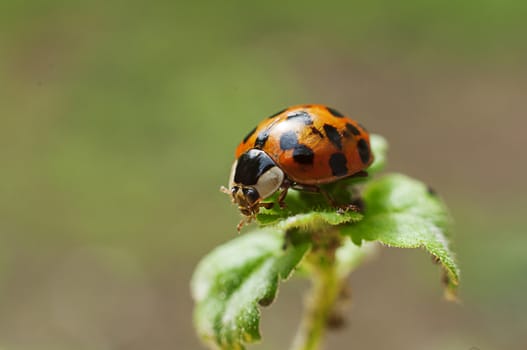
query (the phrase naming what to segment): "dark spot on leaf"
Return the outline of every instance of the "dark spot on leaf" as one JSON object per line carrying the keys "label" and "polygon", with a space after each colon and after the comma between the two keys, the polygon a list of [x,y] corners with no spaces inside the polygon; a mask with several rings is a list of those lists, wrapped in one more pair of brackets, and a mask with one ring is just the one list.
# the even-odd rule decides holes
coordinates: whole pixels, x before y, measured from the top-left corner
{"label": "dark spot on leaf", "polygon": [[283,133],[280,138],[280,148],[283,150],[287,150],[292,149],[296,146],[297,146],[298,142],[296,134],[294,131],[288,131],[284,133]]}
{"label": "dark spot on leaf", "polygon": [[370,151],[368,143],[363,139],[360,139],[357,144],[358,150],[361,160],[364,164],[367,164],[369,162],[370,158]]}
{"label": "dark spot on leaf", "polygon": [[352,204],[356,206],[359,210],[359,212],[364,212],[365,207],[365,203],[363,199],[359,197],[359,198],[354,199],[352,202]]}
{"label": "dark spot on leaf", "polygon": [[333,311],[328,317],[326,324],[327,327],[332,330],[337,330],[341,329],[345,327],[347,322],[343,314]]}
{"label": "dark spot on leaf", "polygon": [[331,125],[325,123],[323,127],[326,134],[329,139],[338,149],[342,149],[341,137],[337,129]]}
{"label": "dark spot on leaf", "polygon": [[299,144],[298,145],[294,147],[293,156],[294,161],[300,164],[313,164],[314,157],[314,153],[312,149],[305,145]]}
{"label": "dark spot on leaf", "polygon": [[271,296],[265,296],[265,297],[261,299],[258,301],[259,305],[265,307],[265,306],[269,306],[274,300],[275,299]]}
{"label": "dark spot on leaf", "polygon": [[427,187],[427,191],[430,195],[435,196],[437,195],[437,193],[429,184]]}
{"label": "dark spot on leaf", "polygon": [[335,176],[342,176],[346,175],[348,171],[347,166],[347,160],[344,154],[342,153],[335,153],[330,156],[329,164],[332,170],[332,174]]}
{"label": "dark spot on leaf", "polygon": [[247,134],[243,140],[244,143],[246,143],[249,138],[253,135],[257,128],[256,126],[255,128],[254,128]]}
{"label": "dark spot on leaf", "polygon": [[327,109],[334,117],[341,118],[345,116],[340,112],[330,107],[327,107]]}

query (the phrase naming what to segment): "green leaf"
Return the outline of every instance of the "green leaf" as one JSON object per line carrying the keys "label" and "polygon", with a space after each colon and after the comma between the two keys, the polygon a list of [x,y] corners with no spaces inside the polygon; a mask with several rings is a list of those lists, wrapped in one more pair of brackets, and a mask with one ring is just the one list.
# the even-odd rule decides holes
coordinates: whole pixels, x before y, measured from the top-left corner
{"label": "green leaf", "polygon": [[433,191],[420,182],[399,174],[392,174],[370,182],[363,193],[363,197],[366,207],[363,220],[353,225],[345,225],[341,231],[352,238],[353,242],[360,245],[362,241],[378,241],[389,246],[405,248],[412,248],[423,247],[434,256],[442,265],[446,272],[448,279],[446,292],[448,297],[453,297],[459,278],[459,270],[454,259],[453,252],[449,249],[448,232],[449,217],[446,209],[442,202]]}
{"label": "green leaf", "polygon": [[257,219],[260,224],[265,225],[274,224],[282,220],[300,213],[307,213],[317,209],[321,209],[327,206],[327,203],[321,195],[317,193],[309,193],[290,189],[285,199],[286,208],[281,208],[276,201],[276,195],[271,199],[276,204],[270,209],[261,208],[259,214],[257,214]]}
{"label": "green leaf", "polygon": [[331,225],[333,226],[345,223],[356,222],[360,221],[362,218],[362,214],[352,211],[340,212],[333,208],[332,210],[322,211],[313,211],[308,213],[295,215],[279,222],[276,226],[286,231],[294,228],[298,228],[306,232],[315,232],[323,226]]}
{"label": "green leaf", "polygon": [[279,230],[261,229],[241,236],[215,249],[199,263],[191,282],[192,295],[196,303],[194,318],[196,328],[203,339],[216,345],[223,349],[244,349],[243,344],[257,341],[261,338],[259,329],[260,313],[258,305],[269,305],[276,296],[279,280],[287,279],[308,251],[310,244],[305,242],[294,245],[289,243],[284,250],[284,233]]}
{"label": "green leaf", "polygon": [[371,175],[379,172],[385,167],[386,163],[386,157],[388,148],[388,144],[384,137],[380,135],[374,134],[370,134],[370,142],[371,150],[374,156],[374,160],[368,169],[368,173]]}
{"label": "green leaf", "polygon": [[300,201],[303,194],[298,191],[292,191],[289,195],[286,209],[262,209],[262,211],[257,217],[260,224],[264,225],[275,224],[275,227],[285,231],[295,228],[303,229],[305,231],[315,231],[325,225],[337,225],[345,223],[361,221],[362,214],[351,211],[340,211],[327,205],[327,203],[315,205],[315,208],[308,211],[309,207],[301,207],[296,205],[292,206],[290,203]]}
{"label": "green leaf", "polygon": [[337,275],[342,279],[346,279],[350,273],[363,263],[367,259],[371,258],[376,252],[378,245],[370,242],[367,242],[359,246],[353,243],[349,237],[344,237],[345,239],[340,247],[336,250]]}

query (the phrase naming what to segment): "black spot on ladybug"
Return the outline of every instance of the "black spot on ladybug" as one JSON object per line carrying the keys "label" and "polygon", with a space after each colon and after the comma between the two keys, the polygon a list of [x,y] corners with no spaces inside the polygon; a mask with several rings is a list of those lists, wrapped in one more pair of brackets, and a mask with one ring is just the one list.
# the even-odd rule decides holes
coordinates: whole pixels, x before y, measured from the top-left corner
{"label": "black spot on ladybug", "polygon": [[270,116],[267,118],[271,119],[281,114],[285,111],[286,111],[286,109],[282,109],[284,110],[281,110]]}
{"label": "black spot on ladybug", "polygon": [[342,149],[341,137],[337,129],[331,125],[325,123],[323,127],[326,134],[329,139],[338,149]]}
{"label": "black spot on ladybug", "polygon": [[358,150],[361,160],[364,164],[367,164],[370,159],[370,151],[369,147],[367,143],[364,139],[360,139],[357,144]]}
{"label": "black spot on ladybug", "polygon": [[255,148],[259,149],[263,148],[269,137],[269,130],[266,130],[259,133],[255,141],[254,146]]}
{"label": "black spot on ladybug", "polygon": [[292,149],[296,146],[297,146],[298,142],[296,134],[294,131],[287,131],[282,134],[280,138],[280,148],[283,150],[287,150]]}
{"label": "black spot on ladybug", "polygon": [[345,116],[340,112],[330,107],[327,107],[327,109],[334,117],[341,118]]}
{"label": "black spot on ladybug", "polygon": [[234,179],[234,183],[250,186],[256,184],[260,176],[266,171],[276,165],[272,159],[267,154],[260,150],[251,149],[240,156],[237,162]]}
{"label": "black spot on ladybug", "polygon": [[324,138],[324,134],[314,126],[311,127],[311,132],[316,135],[320,137],[320,138]]}
{"label": "black spot on ladybug", "polygon": [[294,111],[296,112],[292,112],[287,115],[287,119],[289,120],[293,119],[301,121],[306,125],[310,125],[313,124],[313,121],[311,117],[307,112],[303,111]]}
{"label": "black spot on ladybug", "polygon": [[299,144],[298,145],[294,147],[293,156],[294,161],[300,164],[313,164],[314,157],[314,153],[312,149],[305,145]]}
{"label": "black spot on ladybug", "polygon": [[354,135],[360,135],[360,131],[353,125],[349,123],[346,123],[346,129]]}
{"label": "black spot on ladybug", "polygon": [[254,128],[247,134],[243,140],[243,143],[246,143],[249,138],[253,135],[257,128],[256,126],[255,128]]}
{"label": "black spot on ladybug", "polygon": [[339,152],[340,153],[335,153],[331,155],[329,162],[329,165],[331,169],[334,176],[342,176],[347,175],[348,170],[347,167],[347,160],[344,154]]}

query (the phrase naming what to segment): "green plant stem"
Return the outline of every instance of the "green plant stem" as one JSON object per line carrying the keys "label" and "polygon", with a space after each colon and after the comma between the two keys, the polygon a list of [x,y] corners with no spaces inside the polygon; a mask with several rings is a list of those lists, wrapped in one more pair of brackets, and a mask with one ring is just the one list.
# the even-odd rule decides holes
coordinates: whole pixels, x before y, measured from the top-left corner
{"label": "green plant stem", "polygon": [[317,253],[310,257],[309,266],[311,270],[312,286],[310,291],[305,301],[305,309],[300,326],[293,343],[292,350],[316,350],[320,348],[320,344],[327,326],[328,320],[332,313],[334,305],[340,293],[342,281],[338,275],[333,251],[332,256],[328,256],[327,252]]}

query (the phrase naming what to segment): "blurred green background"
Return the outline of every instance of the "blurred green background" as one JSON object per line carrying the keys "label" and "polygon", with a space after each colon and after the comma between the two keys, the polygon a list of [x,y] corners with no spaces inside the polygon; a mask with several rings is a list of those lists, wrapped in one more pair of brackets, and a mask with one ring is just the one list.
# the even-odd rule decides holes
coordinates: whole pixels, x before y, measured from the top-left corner
{"label": "blurred green background", "polygon": [[[200,258],[218,244],[235,237],[239,214],[218,187],[226,183],[236,144],[261,119],[292,103],[325,103],[348,114],[390,141],[389,171],[401,171],[432,185],[449,204],[455,223],[455,245],[462,270],[461,305],[443,301],[438,269],[422,251],[387,249],[351,277],[355,297],[346,330],[328,334],[327,349],[527,349],[527,251],[525,174],[527,63],[527,2],[510,0],[321,2],[313,1],[212,2],[58,1],[1,1],[0,8],[0,346],[1,350],[36,349],[203,349],[192,328],[192,303],[188,286],[191,273]],[[277,303],[263,311],[264,343],[256,349],[285,349],[298,322],[305,281],[293,280],[281,287]]]}

